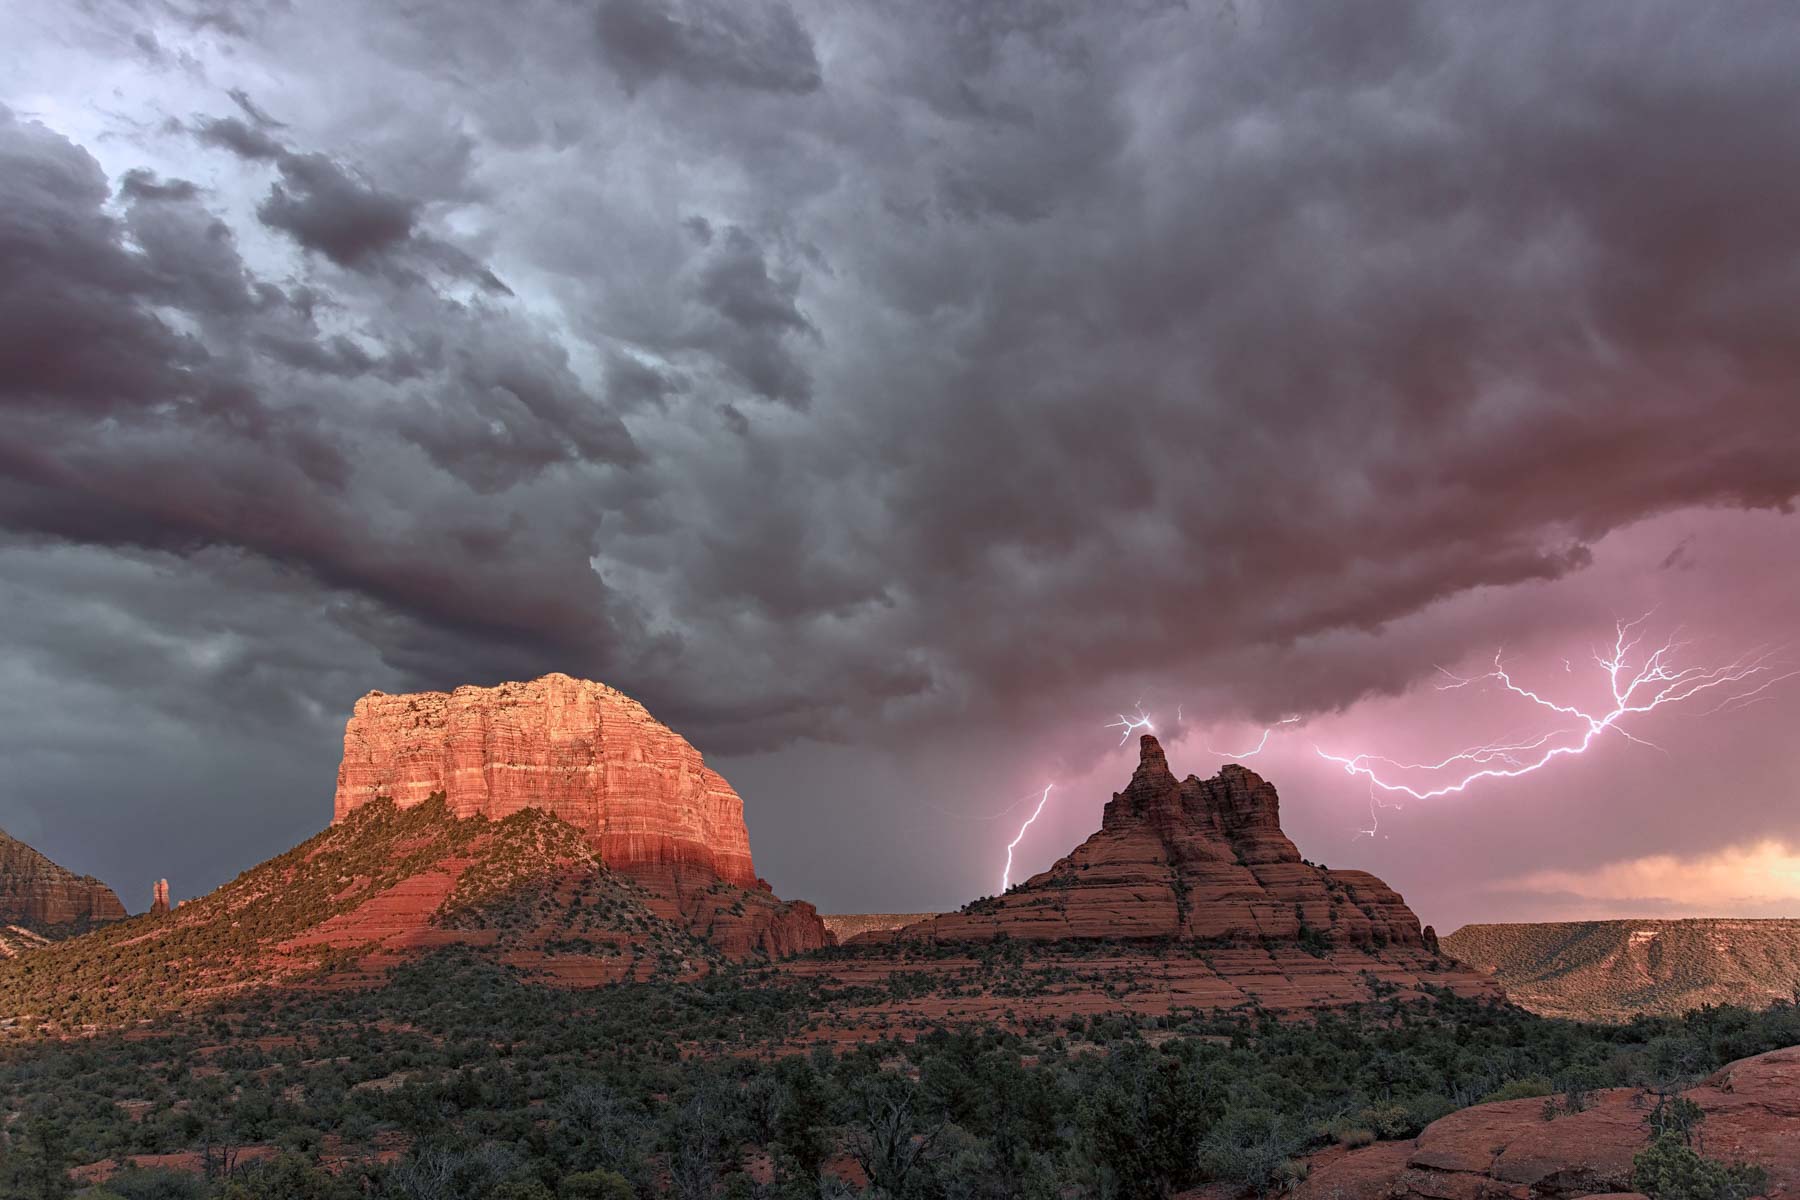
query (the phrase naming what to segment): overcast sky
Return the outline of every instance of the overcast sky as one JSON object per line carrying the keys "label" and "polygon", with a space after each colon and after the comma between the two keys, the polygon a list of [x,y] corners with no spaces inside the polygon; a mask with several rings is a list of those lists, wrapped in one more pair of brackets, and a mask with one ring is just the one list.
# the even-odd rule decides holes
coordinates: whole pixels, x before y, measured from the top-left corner
{"label": "overcast sky", "polygon": [[1494,686],[1437,690],[1495,655],[1566,703],[1608,706],[1590,650],[1633,616],[1702,665],[1794,640],[1800,569],[1800,12],[1779,2],[1462,5],[795,3],[724,0],[412,4],[13,0],[0,69],[0,825],[144,906],[154,877],[196,895],[325,825],[344,721],[357,695],[569,673],[613,683],[693,740],[744,794],[756,862],[779,891],[839,911],[945,908],[994,889],[1022,796],[1059,784],[1017,855],[1035,871],[1088,834],[1133,761],[1106,724],[1142,702],[1181,772],[1208,774],[1283,718],[1255,765],[1281,788],[1288,830],[1311,859],[1377,870],[1443,931],[1469,920],[1722,912],[1800,915],[1800,678],[1737,710],[1701,703],[1648,716],[1535,774],[1371,814],[1368,788],[1316,752],[1426,759],[1560,725]]}

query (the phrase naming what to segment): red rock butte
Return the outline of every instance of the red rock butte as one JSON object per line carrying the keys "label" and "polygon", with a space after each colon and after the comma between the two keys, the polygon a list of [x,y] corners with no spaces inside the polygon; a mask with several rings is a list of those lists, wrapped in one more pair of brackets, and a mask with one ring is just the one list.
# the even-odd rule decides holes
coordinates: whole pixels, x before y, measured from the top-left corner
{"label": "red rock butte", "polygon": [[601,861],[614,869],[696,867],[739,887],[758,887],[739,796],[685,739],[654,719],[640,703],[604,684],[552,673],[529,682],[400,695],[371,692],[357,702],[347,726],[334,807],[334,823],[380,796],[410,808],[441,792],[454,816],[499,820],[528,806],[550,812],[583,832]]}
{"label": "red rock butte", "polygon": [[1156,737],[1141,736],[1140,761],[1129,784],[1105,806],[1101,829],[1065,858],[1001,896],[975,902],[961,912],[935,917],[888,934],[865,934],[865,939],[960,941],[992,938],[1233,939],[1395,949],[1437,957],[1436,940],[1393,889],[1366,871],[1324,869],[1305,861],[1279,826],[1279,800],[1274,786],[1240,764],[1228,764],[1212,779],[1176,778]]}

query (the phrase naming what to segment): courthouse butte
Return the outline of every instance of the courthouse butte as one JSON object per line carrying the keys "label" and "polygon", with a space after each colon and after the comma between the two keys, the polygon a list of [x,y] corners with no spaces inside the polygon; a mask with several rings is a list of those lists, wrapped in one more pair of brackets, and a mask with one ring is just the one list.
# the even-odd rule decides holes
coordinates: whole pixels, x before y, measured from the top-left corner
{"label": "courthouse butte", "polygon": [[529,809],[559,819],[578,832],[598,863],[636,883],[652,899],[651,908],[738,958],[749,951],[783,954],[821,947],[832,940],[810,904],[782,905],[755,872],[740,798],[685,739],[657,721],[635,700],[603,684],[554,673],[529,682],[400,695],[372,692],[357,702],[347,726],[334,806],[334,823],[342,823],[371,802],[390,801],[403,811],[440,797],[451,817],[499,822]]}

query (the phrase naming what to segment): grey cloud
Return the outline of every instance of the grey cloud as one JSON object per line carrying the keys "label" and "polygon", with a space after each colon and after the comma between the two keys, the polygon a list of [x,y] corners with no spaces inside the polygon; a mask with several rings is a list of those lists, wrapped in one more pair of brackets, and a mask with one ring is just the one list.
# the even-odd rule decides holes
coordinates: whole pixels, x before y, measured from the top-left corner
{"label": "grey cloud", "polygon": [[763,248],[743,230],[735,227],[728,229],[697,274],[694,294],[709,316],[692,341],[709,350],[734,371],[755,395],[803,407],[811,398],[811,380],[792,348],[793,339],[819,333],[798,307],[799,273],[773,268]]}
{"label": "grey cloud", "polygon": [[385,193],[356,178],[322,154],[283,154],[279,160],[282,180],[273,185],[267,199],[258,207],[258,216],[267,224],[291,234],[304,248],[321,253],[342,267],[361,268],[377,257],[411,238],[418,205],[401,197]]}
{"label": "grey cloud", "polygon": [[[299,245],[346,269],[385,272],[403,281],[415,280],[421,268],[431,268],[450,277],[470,280],[491,294],[510,295],[510,289],[486,266],[462,248],[420,230],[422,202],[384,189],[324,153],[294,151],[266,130],[286,127],[262,114],[239,89],[229,93],[255,120],[252,125],[236,118],[200,118],[194,126],[200,140],[249,160],[273,162],[280,174],[256,212],[263,224],[290,235]],[[467,170],[468,140],[455,139],[448,160],[436,163],[458,179]],[[453,195],[459,190],[455,180],[438,180],[442,192]]]}
{"label": "grey cloud", "polygon": [[280,159],[286,152],[286,148],[279,139],[260,128],[234,117],[200,119],[196,126],[196,134],[202,141],[228,150],[246,159],[273,161]]}
{"label": "grey cloud", "polygon": [[811,38],[789,6],[776,0],[756,0],[744,3],[721,3],[716,0],[688,0],[672,5],[649,0],[605,0],[598,10],[596,26],[602,57],[632,91],[664,75],[697,86],[717,85],[774,92],[808,93],[821,86],[820,67]]}
{"label": "grey cloud", "polygon": [[164,181],[158,179],[153,172],[142,169],[133,169],[125,174],[120,184],[120,193],[128,199],[137,200],[194,200],[199,194],[198,186],[188,180],[176,179]]}
{"label": "grey cloud", "polygon": [[0,105],[0,175],[6,203],[0,209],[0,298],[0,398],[8,410],[99,414],[178,398],[186,389],[184,371],[193,361],[197,348],[132,303],[149,297],[154,283],[141,262],[120,248],[118,225],[102,211],[109,189],[99,166],[89,155],[38,123],[21,121]]}

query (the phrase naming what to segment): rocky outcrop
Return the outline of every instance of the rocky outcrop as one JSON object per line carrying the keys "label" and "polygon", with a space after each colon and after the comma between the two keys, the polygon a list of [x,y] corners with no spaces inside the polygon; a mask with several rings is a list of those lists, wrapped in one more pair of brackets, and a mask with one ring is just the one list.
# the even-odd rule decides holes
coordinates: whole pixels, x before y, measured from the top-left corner
{"label": "rocky outcrop", "polygon": [[687,741],[654,719],[642,705],[604,684],[553,674],[528,682],[403,695],[372,692],[357,702],[347,726],[334,809],[337,821],[383,795],[408,808],[441,793],[455,817],[485,816],[496,821],[529,806],[552,813],[582,831],[601,860],[612,869],[690,867],[744,888],[757,886],[740,798]]}
{"label": "rocky outcrop", "polygon": [[161,879],[153,886],[153,897],[149,915],[156,916],[166,915],[170,911],[169,888],[167,879]]}
{"label": "rocky outcrop", "polygon": [[75,930],[92,924],[122,919],[127,914],[115,893],[96,878],[74,875],[25,843],[0,831],[0,923],[19,925],[37,932]]}
{"label": "rocky outcrop", "polygon": [[[1646,1146],[1645,1111],[1638,1092],[1623,1087],[1592,1093],[1584,1110],[1544,1119],[1544,1099],[1528,1099],[1484,1104],[1453,1113],[1428,1126],[1415,1141],[1386,1143],[1317,1161],[1300,1189],[1300,1200],[1550,1200],[1629,1192],[1633,1157]],[[1712,1158],[1756,1164],[1768,1170],[1767,1196],[1784,1195],[1800,1186],[1800,1140],[1792,1135],[1800,1125],[1800,1046],[1733,1062],[1684,1095],[1703,1110],[1703,1153]]]}
{"label": "rocky outcrop", "polygon": [[1101,829],[1067,857],[1001,896],[975,902],[961,912],[936,917],[885,936],[942,941],[977,940],[1000,936],[1037,939],[1071,938],[1233,940],[1379,949],[1393,946],[1433,958],[1418,920],[1397,893],[1368,872],[1323,869],[1305,861],[1279,826],[1279,799],[1274,786],[1240,764],[1225,765],[1213,779],[1176,779],[1156,738],[1146,733],[1140,742],[1140,762],[1129,784],[1106,805]]}
{"label": "rocky outcrop", "polygon": [[1475,967],[1493,972],[1515,1003],[1541,1015],[1603,1021],[1628,1021],[1640,1013],[1675,1015],[1709,1004],[1760,1006],[1794,998],[1800,986],[1800,919],[1681,919],[1467,925],[1443,939],[1446,950]]}

